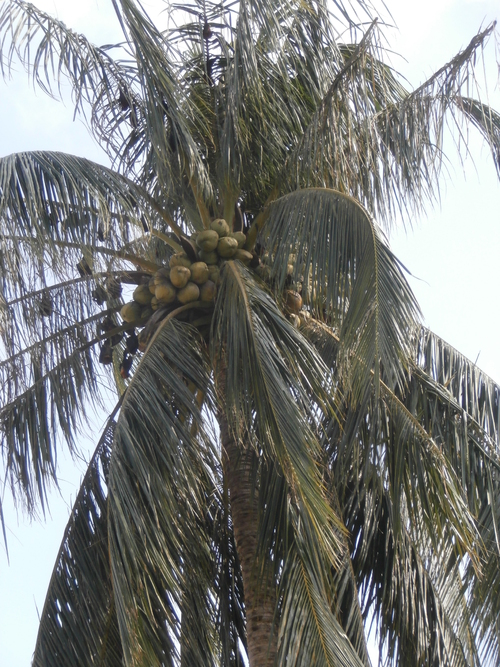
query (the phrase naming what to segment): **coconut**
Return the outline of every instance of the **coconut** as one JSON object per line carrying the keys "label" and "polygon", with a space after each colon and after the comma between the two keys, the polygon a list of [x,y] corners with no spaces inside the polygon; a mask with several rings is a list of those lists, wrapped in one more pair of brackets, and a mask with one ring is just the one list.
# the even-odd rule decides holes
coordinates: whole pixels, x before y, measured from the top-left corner
{"label": "coconut", "polygon": [[225,237],[229,235],[230,231],[229,225],[227,223],[224,219],[216,219],[211,222],[210,226],[211,230],[215,230],[220,238]]}
{"label": "coconut", "polygon": [[230,235],[237,240],[238,244],[238,248],[242,249],[246,241],[246,236],[243,232],[239,231],[235,232]]}
{"label": "coconut", "polygon": [[191,266],[191,261],[185,252],[180,252],[173,255],[170,259],[169,263],[170,269],[180,266],[188,268]]}
{"label": "coconut", "polygon": [[163,267],[157,271],[154,275],[154,281],[155,285],[157,285],[162,282],[169,281],[170,271],[167,267]]}
{"label": "coconut", "polygon": [[140,285],[133,291],[133,300],[142,305],[148,305],[153,297],[153,294],[150,292],[149,285]]}
{"label": "coconut", "polygon": [[217,283],[218,279],[219,279],[220,271],[219,267],[215,265],[210,265],[208,266],[209,272],[209,278],[212,282]]}
{"label": "coconut", "polygon": [[235,253],[233,257],[233,259],[241,261],[243,264],[248,265],[252,259],[253,257],[252,253],[249,252],[240,248],[238,248]]}
{"label": "coconut", "polygon": [[174,286],[168,281],[158,283],[156,286],[155,295],[159,303],[171,303],[175,301],[177,292]]}
{"label": "coconut", "polygon": [[292,323],[294,327],[299,328],[301,324],[301,320],[299,316],[296,314],[293,313],[289,315],[289,319],[291,323]]}
{"label": "coconut", "polygon": [[180,302],[184,304],[194,301],[198,300],[200,294],[200,290],[197,284],[193,282],[188,282],[187,285],[178,292],[177,297]]}
{"label": "coconut", "polygon": [[170,271],[170,282],[176,287],[180,289],[184,287],[187,284],[191,277],[191,270],[184,266],[174,266]]}
{"label": "coconut", "polygon": [[138,321],[141,317],[141,308],[140,304],[135,301],[133,301],[126,304],[122,307],[120,312],[121,316],[124,321],[129,323]]}
{"label": "coconut", "polygon": [[156,294],[155,293],[155,279],[153,275],[148,282],[148,287],[152,295]]}
{"label": "coconut", "polygon": [[285,296],[285,300],[286,306],[289,312],[296,314],[298,314],[302,308],[303,302],[301,295],[297,292],[292,290],[287,290]]}
{"label": "coconut", "polygon": [[144,321],[153,315],[153,309],[149,306],[147,306],[142,308],[141,313],[141,321]]}
{"label": "coconut", "polygon": [[217,247],[217,251],[220,256],[224,258],[229,258],[233,257],[236,252],[238,248],[238,243],[235,238],[226,236],[220,239]]}
{"label": "coconut", "polygon": [[199,296],[201,300],[206,302],[210,302],[215,300],[216,292],[217,291],[215,283],[211,280],[207,280],[200,288],[200,292]]}
{"label": "coconut", "polygon": [[154,312],[155,311],[157,310],[159,306],[159,302],[156,296],[152,298],[150,305],[150,306]]}
{"label": "coconut", "polygon": [[209,230],[205,230],[199,233],[196,238],[196,243],[200,250],[206,252],[210,252],[214,250],[217,246],[219,240],[219,236],[216,231],[211,229]]}
{"label": "coconut", "polygon": [[191,272],[191,280],[198,284],[203,284],[209,279],[210,273],[208,266],[205,262],[194,262],[190,268]]}
{"label": "coconut", "polygon": [[199,250],[199,256],[200,260],[204,262],[208,265],[212,265],[216,264],[219,260],[219,256],[216,250],[209,251]]}

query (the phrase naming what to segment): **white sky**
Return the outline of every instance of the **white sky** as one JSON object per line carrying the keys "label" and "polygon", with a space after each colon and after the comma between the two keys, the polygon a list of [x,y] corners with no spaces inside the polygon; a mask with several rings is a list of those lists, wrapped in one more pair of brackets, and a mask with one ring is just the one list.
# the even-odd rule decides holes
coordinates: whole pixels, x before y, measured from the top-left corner
{"label": "white sky", "polygon": [[[441,209],[429,211],[425,219],[413,222],[413,231],[394,233],[390,242],[396,254],[419,280],[413,280],[412,285],[419,299],[427,325],[474,361],[495,379],[500,382],[500,359],[499,342],[500,320],[497,292],[499,285],[500,243],[500,189],[490,155],[479,139],[471,135],[469,144],[475,161],[468,160],[464,170],[453,160],[450,165],[451,180],[443,184]],[[62,499],[54,497],[50,519],[44,524],[18,523],[14,513],[6,514],[11,566],[0,548],[0,666],[5,667],[25,667],[30,664],[37,628],[37,608],[41,612],[47,586],[73,498],[76,494],[82,466],[75,472],[71,463],[66,461],[63,465]],[[465,47],[480,26],[500,17],[499,0],[421,0],[417,3],[400,0],[385,0],[400,30],[390,40],[391,47],[407,59],[394,58],[393,63],[415,86]],[[105,158],[80,121],[73,122],[72,108],[51,100],[38,90],[35,96],[27,85],[25,72],[18,71],[7,84],[0,84],[0,155],[26,150],[40,149],[63,150],[103,162]],[[34,0],[36,4],[99,44],[121,40],[110,0]],[[500,110],[494,48],[490,47],[486,67],[491,105]],[[152,8],[153,2],[144,1],[146,8]]]}

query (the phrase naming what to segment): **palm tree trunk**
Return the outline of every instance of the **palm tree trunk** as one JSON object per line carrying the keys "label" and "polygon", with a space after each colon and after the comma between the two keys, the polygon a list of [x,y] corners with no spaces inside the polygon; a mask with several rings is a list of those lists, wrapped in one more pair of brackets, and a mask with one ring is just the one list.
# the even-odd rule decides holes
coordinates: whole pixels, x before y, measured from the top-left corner
{"label": "palm tree trunk", "polygon": [[275,612],[276,596],[273,584],[267,586],[260,580],[255,566],[258,541],[258,518],[257,496],[252,484],[251,470],[252,466],[251,454],[247,452],[242,453],[235,440],[231,436],[225,417],[219,409],[219,422],[221,437],[223,470],[229,492],[234,536],[242,573],[245,602],[248,656],[250,667],[274,667],[277,649],[277,635],[275,627]]}

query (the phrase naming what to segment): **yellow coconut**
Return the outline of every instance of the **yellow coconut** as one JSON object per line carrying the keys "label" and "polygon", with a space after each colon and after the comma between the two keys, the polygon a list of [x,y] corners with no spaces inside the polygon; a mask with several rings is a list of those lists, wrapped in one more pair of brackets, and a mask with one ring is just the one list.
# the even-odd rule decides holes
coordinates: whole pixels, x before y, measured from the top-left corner
{"label": "yellow coconut", "polygon": [[135,300],[124,305],[121,309],[120,314],[123,320],[129,323],[138,321],[141,317],[141,306]]}
{"label": "yellow coconut", "polygon": [[198,254],[201,261],[205,262],[208,265],[212,265],[216,264],[219,260],[219,256],[216,250],[208,251],[200,250]]}
{"label": "yellow coconut", "polygon": [[142,305],[148,305],[153,297],[153,295],[150,290],[149,285],[140,285],[133,291],[133,300]]}
{"label": "yellow coconut", "polygon": [[191,280],[198,284],[203,284],[208,280],[210,276],[210,272],[208,266],[205,262],[194,262],[190,268],[191,272]]}
{"label": "yellow coconut", "polygon": [[238,248],[243,248],[244,245],[246,241],[246,236],[243,232],[239,231],[231,234],[231,236],[237,240],[238,244]]}
{"label": "yellow coconut", "polygon": [[211,230],[205,230],[199,233],[196,238],[196,243],[200,250],[206,252],[210,252],[214,250],[217,246],[219,240],[219,236],[216,231],[209,229]]}
{"label": "yellow coconut", "polygon": [[241,261],[243,264],[248,265],[252,259],[252,253],[249,252],[240,248],[238,248],[235,253],[233,257],[233,259]]}
{"label": "yellow coconut", "polygon": [[211,280],[207,280],[200,288],[200,293],[199,298],[203,301],[210,302],[215,300],[216,292],[217,291],[215,283]]}
{"label": "yellow coconut", "polygon": [[163,304],[168,303],[172,303],[176,299],[177,291],[173,285],[168,281],[164,281],[156,285],[155,295],[158,302]]}
{"label": "yellow coconut", "polygon": [[303,302],[301,295],[297,292],[292,290],[287,290],[285,297],[285,301],[287,309],[292,313],[298,314],[302,308]]}
{"label": "yellow coconut", "polygon": [[191,270],[184,266],[174,266],[170,271],[170,281],[176,288],[182,289],[187,284],[191,277]]}
{"label": "yellow coconut", "polygon": [[155,285],[165,281],[165,280],[169,280],[170,271],[167,267],[163,267],[157,271],[154,275],[154,281]]}
{"label": "yellow coconut", "polygon": [[230,258],[234,256],[238,248],[238,243],[235,238],[226,236],[220,239],[217,247],[217,251],[220,256],[224,258]]}
{"label": "yellow coconut", "polygon": [[197,284],[193,282],[188,282],[186,286],[178,291],[177,297],[180,302],[184,304],[194,301],[198,300],[200,295],[200,290]]}
{"label": "yellow coconut", "polygon": [[209,278],[212,282],[217,283],[218,279],[219,279],[220,271],[219,267],[215,265],[210,265],[208,266],[209,272]]}
{"label": "yellow coconut", "polygon": [[217,219],[212,221],[210,225],[211,230],[216,231],[219,237],[225,237],[229,235],[230,231],[229,226],[224,219]]}
{"label": "yellow coconut", "polygon": [[180,266],[188,268],[191,266],[191,261],[185,252],[180,252],[173,255],[170,259],[169,263],[170,269]]}

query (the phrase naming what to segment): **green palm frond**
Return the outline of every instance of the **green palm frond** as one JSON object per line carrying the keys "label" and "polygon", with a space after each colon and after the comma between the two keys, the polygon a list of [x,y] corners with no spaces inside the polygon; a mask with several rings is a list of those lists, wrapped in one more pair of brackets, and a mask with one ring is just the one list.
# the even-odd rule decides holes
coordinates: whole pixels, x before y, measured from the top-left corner
{"label": "green palm frond", "polygon": [[347,378],[346,385],[352,392],[356,401],[370,381],[370,374],[375,372],[375,387],[377,392],[381,369],[390,387],[404,383],[405,361],[412,353],[411,336],[419,315],[419,309],[401,267],[383,240],[382,234],[369,214],[358,202],[338,192],[325,189],[304,189],[287,195],[270,205],[268,219],[263,231],[272,264],[271,276],[275,278],[278,289],[282,289],[286,279],[290,253],[295,254],[295,268],[291,278],[301,283],[305,302],[314,314],[331,322],[339,332],[341,348],[337,362]]}
{"label": "green palm frond", "polygon": [[110,418],[89,465],[74,505],[62,542],[50,582],[44,606],[41,615],[37,642],[32,663],[34,667],[79,667],[83,665],[98,664],[108,667],[122,667],[123,661],[111,580],[107,535],[108,516],[107,507],[107,480],[115,422]]}
{"label": "green palm frond", "polygon": [[224,271],[215,311],[212,338],[212,354],[214,365],[224,377],[221,395],[230,429],[237,441],[245,441],[254,432],[265,457],[278,463],[291,490],[294,503],[302,507],[335,562],[338,541],[332,532],[332,526],[339,523],[325,501],[322,486],[314,460],[319,454],[319,443],[309,421],[314,422],[314,410],[307,393],[313,388],[320,407],[326,411],[335,412],[327,393],[331,387],[326,369],[312,347],[306,341],[285,319],[268,293],[260,286],[246,269],[235,262],[228,262]]}
{"label": "green palm frond", "polygon": [[[205,664],[213,664],[217,646],[213,632],[216,598],[211,592],[212,562],[207,516],[216,481],[214,477],[216,455],[201,424],[201,415],[188,383],[205,394],[209,388],[208,371],[197,332],[186,325],[167,318],[153,340],[128,389],[116,427],[110,470],[110,548],[117,613],[126,661],[142,659],[139,664],[151,665],[162,659],[170,665],[183,641],[182,631],[197,634],[188,638],[190,646],[205,650]],[[198,601],[200,622],[183,627],[180,615],[184,595],[193,595],[196,591],[204,593]]]}

